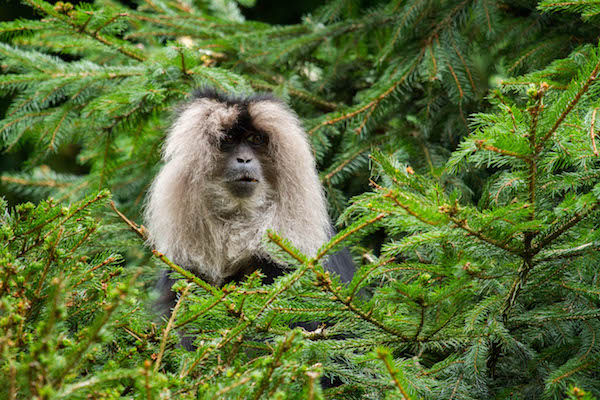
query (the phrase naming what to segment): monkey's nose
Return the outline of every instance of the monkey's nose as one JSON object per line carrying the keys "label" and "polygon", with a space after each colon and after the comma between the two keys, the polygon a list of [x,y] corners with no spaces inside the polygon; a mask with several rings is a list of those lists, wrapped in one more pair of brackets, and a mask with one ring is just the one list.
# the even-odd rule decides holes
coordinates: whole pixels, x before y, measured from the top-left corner
{"label": "monkey's nose", "polygon": [[250,158],[237,158],[237,162],[242,164],[246,164],[250,162],[251,161],[253,160]]}

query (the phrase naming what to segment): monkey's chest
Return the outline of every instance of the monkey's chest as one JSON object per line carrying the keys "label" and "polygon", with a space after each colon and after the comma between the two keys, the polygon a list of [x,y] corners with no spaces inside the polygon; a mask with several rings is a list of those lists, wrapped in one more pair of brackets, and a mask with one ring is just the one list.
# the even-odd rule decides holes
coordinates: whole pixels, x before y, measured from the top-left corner
{"label": "monkey's chest", "polygon": [[229,232],[225,231],[221,242],[216,245],[222,247],[221,253],[224,257],[222,266],[224,276],[231,276],[240,273],[246,273],[254,271],[256,268],[254,265],[257,258],[261,258],[265,254],[261,244],[262,238],[267,228],[247,230],[241,229],[231,229]]}

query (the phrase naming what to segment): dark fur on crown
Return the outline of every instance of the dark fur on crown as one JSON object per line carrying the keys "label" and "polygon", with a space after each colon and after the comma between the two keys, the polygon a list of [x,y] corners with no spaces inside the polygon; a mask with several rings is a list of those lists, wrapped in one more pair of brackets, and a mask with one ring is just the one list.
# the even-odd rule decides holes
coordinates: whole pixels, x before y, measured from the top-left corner
{"label": "dark fur on crown", "polygon": [[251,103],[266,101],[275,102],[286,105],[282,100],[270,93],[264,92],[246,95],[240,94],[229,94],[209,86],[196,89],[192,94],[192,100],[205,98],[212,99],[230,106],[235,105],[240,105],[246,107]]}

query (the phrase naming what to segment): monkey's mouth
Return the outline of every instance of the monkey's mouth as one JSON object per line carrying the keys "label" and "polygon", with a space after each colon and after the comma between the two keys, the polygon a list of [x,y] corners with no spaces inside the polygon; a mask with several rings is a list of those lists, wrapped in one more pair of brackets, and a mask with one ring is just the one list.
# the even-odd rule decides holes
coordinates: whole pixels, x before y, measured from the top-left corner
{"label": "monkey's mouth", "polygon": [[252,196],[259,184],[259,180],[248,175],[244,175],[233,179],[228,182],[228,186],[231,193],[235,196],[241,198],[246,198]]}
{"label": "monkey's mouth", "polygon": [[240,178],[235,181],[235,182],[250,183],[258,183],[258,180],[251,177],[246,176],[241,178]]}

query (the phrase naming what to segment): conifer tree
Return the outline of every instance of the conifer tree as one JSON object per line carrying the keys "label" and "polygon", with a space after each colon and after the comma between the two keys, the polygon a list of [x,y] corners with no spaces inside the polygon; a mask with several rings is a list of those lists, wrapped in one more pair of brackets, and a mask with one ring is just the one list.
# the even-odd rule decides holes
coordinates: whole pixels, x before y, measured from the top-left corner
{"label": "conifer tree", "polygon": [[[380,2],[374,7],[355,0],[334,0],[306,15],[300,24],[281,26],[245,20],[236,1],[140,0],[134,8],[114,0],[96,0],[94,4],[24,0],[40,18],[0,23],[0,91],[11,99],[0,125],[0,143],[6,155],[21,149],[32,150],[24,165],[1,176],[6,190],[36,203],[0,204],[0,391],[10,399],[116,398],[377,398],[424,399],[592,398],[600,394],[599,248],[600,168],[598,145],[600,49],[597,40],[598,2],[422,0]],[[227,92],[275,91],[298,111],[310,136],[339,233],[311,259],[274,231],[266,239],[272,252],[289,263],[292,271],[265,286],[258,271],[238,283],[215,288],[144,245],[145,232],[139,222],[146,189],[159,168],[160,148],[174,108],[198,86],[211,86]],[[180,297],[168,321],[160,321],[151,310],[153,281],[162,267],[172,271]],[[323,270],[322,262],[329,253],[349,245],[359,269],[348,286]],[[66,171],[55,168],[57,156],[75,148],[77,165]],[[178,346],[180,335],[193,335],[197,349],[191,353]],[[293,325],[303,321],[324,321],[312,333]]]}

